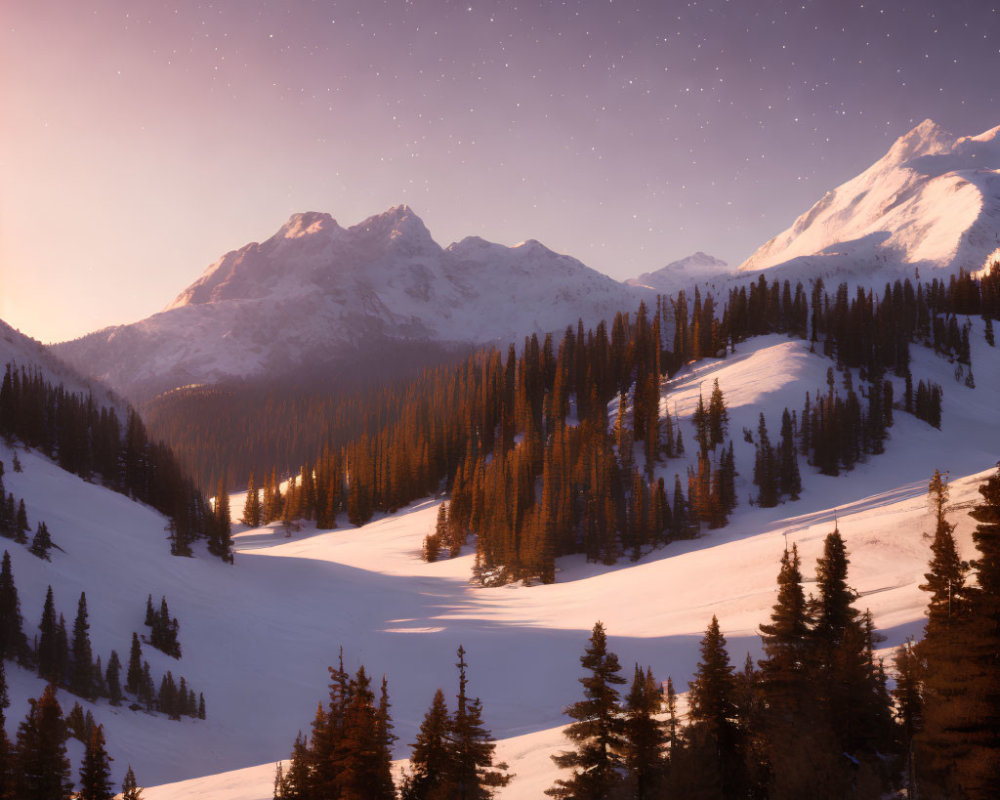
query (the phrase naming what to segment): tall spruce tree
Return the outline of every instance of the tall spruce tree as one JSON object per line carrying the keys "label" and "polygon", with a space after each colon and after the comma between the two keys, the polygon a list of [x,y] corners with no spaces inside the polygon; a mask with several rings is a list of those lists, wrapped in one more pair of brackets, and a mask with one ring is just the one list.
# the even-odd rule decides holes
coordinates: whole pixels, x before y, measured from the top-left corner
{"label": "tall spruce tree", "polygon": [[20,724],[17,736],[14,787],[14,797],[35,800],[70,800],[72,787],[70,775],[70,762],[66,755],[66,728],[61,709],[57,700],[55,687],[50,684],[39,699],[29,699],[29,711],[24,721]]}
{"label": "tall spruce tree", "polygon": [[[740,732],[737,724],[735,696],[736,685],[724,638],[717,618],[714,614],[700,645],[701,657],[688,694],[690,724],[687,733],[691,754],[699,756],[702,766],[708,773],[693,781],[697,792],[709,797],[730,798],[738,795],[742,781]],[[685,771],[691,771],[690,763]]]}
{"label": "tall spruce tree", "polygon": [[41,620],[39,624],[39,636],[36,655],[39,677],[51,683],[59,683],[63,678],[57,618],[54,603],[53,592],[50,584],[47,590]]}
{"label": "tall spruce tree", "polygon": [[87,743],[84,757],[80,772],[80,790],[77,796],[77,800],[112,800],[115,795],[111,782],[110,757],[106,750],[103,726],[97,725],[93,729]]}
{"label": "tall spruce tree", "polygon": [[579,679],[584,688],[584,699],[568,707],[564,712],[576,721],[563,731],[567,738],[576,743],[577,749],[552,756],[553,760],[560,769],[574,769],[573,774],[567,779],[557,780],[554,786],[546,790],[546,795],[567,800],[596,800],[608,797],[618,784],[625,742],[617,687],[627,682],[620,674],[620,667],[617,656],[607,649],[607,639],[603,623],[596,622],[588,646],[580,660],[583,667],[589,674]]}
{"label": "tall spruce tree", "polygon": [[830,799],[840,797],[839,760],[834,739],[825,716],[821,714],[816,697],[815,672],[817,661],[808,606],[804,593],[797,545],[783,552],[778,579],[778,596],[771,615],[771,622],[760,626],[764,657],[758,664],[764,703],[762,714],[764,758],[768,775],[767,795],[776,800],[794,800],[807,794]]}
{"label": "tall spruce tree", "polygon": [[964,599],[966,567],[960,559],[953,533],[955,526],[947,521],[946,517],[949,494],[947,475],[935,470],[928,487],[928,495],[935,521],[935,528],[931,547],[932,557],[924,583],[919,587],[930,594],[927,613],[928,621],[924,640],[921,646],[925,651],[937,646],[949,646],[947,632],[954,620],[961,616],[961,605]]}
{"label": "tall spruce tree", "polygon": [[121,664],[117,652],[112,650],[108,662],[104,678],[108,697],[111,705],[115,706],[120,705],[123,697],[121,683]]}
{"label": "tall spruce tree", "polygon": [[140,641],[137,633],[133,632],[132,640],[130,650],[130,655],[126,675],[125,691],[134,695],[141,696],[144,685],[143,666],[141,647]]}
{"label": "tall spruce tree", "polygon": [[652,800],[664,796],[667,765],[667,733],[663,724],[656,718],[662,712],[663,698],[650,669],[643,670],[636,664],[631,688],[625,700],[624,743],[624,763],[629,797],[639,800]]}
{"label": "tall spruce tree", "polygon": [[450,745],[456,800],[488,800],[493,797],[495,790],[506,786],[511,780],[506,764],[493,765],[495,743],[489,731],[485,728],[482,717],[482,705],[479,698],[469,698],[466,691],[468,682],[464,648],[460,645],[458,649],[459,690],[455,712],[451,720]]}
{"label": "tall spruce tree", "polygon": [[0,661],[7,658],[20,660],[27,655],[27,642],[25,637],[18,595],[14,580],[9,552],[5,549],[0,570]]}
{"label": "tall spruce tree", "polygon": [[91,644],[89,638],[89,627],[86,595],[82,591],[78,604],[78,612],[75,621],[71,649],[71,664],[69,686],[70,691],[78,696],[90,699],[94,696],[95,680],[94,667]]}
{"label": "tall spruce tree", "polygon": [[251,470],[242,519],[243,523],[252,528],[258,528],[262,521],[262,508],[259,490],[256,485],[253,472]]}
{"label": "tall spruce tree", "polygon": [[430,800],[452,797],[455,787],[450,783],[451,771],[451,755],[448,744],[451,722],[443,690],[437,689],[431,705],[424,717],[415,741],[411,744],[410,771],[404,777],[401,793],[402,800]]}

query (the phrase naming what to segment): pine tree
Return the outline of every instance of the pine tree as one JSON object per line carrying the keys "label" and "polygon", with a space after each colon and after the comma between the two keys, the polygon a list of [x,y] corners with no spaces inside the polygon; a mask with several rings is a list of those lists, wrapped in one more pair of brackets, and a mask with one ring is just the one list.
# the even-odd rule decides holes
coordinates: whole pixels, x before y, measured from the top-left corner
{"label": "pine tree", "polygon": [[129,662],[126,675],[125,691],[134,695],[141,696],[144,685],[143,668],[143,664],[140,641],[137,633],[133,632],[131,645]]}
{"label": "pine tree", "polygon": [[925,726],[918,738],[918,773],[922,773],[920,781],[925,790],[976,800],[993,797],[1000,782],[1000,683],[1000,663],[997,658],[1000,647],[1000,471],[1000,466],[978,490],[984,499],[969,513],[978,524],[972,536],[979,555],[973,563],[976,574],[975,586],[966,589],[967,607],[952,623],[951,647],[932,648],[927,653],[927,670],[925,684]]}
{"label": "pine tree", "polygon": [[966,567],[959,558],[953,532],[955,526],[947,521],[946,514],[949,495],[947,475],[935,470],[928,487],[929,500],[935,517],[935,529],[931,548],[932,554],[929,572],[924,575],[926,582],[918,588],[931,594],[928,606],[928,621],[924,642],[920,645],[925,649],[936,647],[940,638],[942,647],[952,646],[945,633],[961,612],[960,605],[964,596]]}
{"label": "pine tree", "polygon": [[789,497],[793,501],[798,499],[802,488],[796,448],[791,417],[787,408],[785,408],[782,417],[781,439],[778,456],[778,480],[780,493]]}
{"label": "pine tree", "polygon": [[623,725],[619,710],[619,693],[616,687],[624,684],[617,656],[607,650],[607,641],[603,623],[596,622],[587,648],[580,660],[582,667],[591,674],[579,679],[584,688],[584,699],[565,709],[565,713],[575,720],[564,732],[569,739],[577,744],[577,750],[565,752],[551,757],[558,767],[575,770],[569,779],[558,781],[545,793],[551,797],[578,800],[607,797],[618,784],[624,746]]}
{"label": "pine tree", "polygon": [[50,684],[39,699],[29,699],[29,711],[25,719],[19,726],[16,746],[15,797],[36,800],[70,800],[72,785],[70,777],[70,763],[66,755],[66,731],[61,709],[57,700],[55,687]]}
{"label": "pine tree", "polygon": [[27,533],[31,530],[28,522],[24,500],[20,499],[16,513],[15,532],[15,541],[22,544],[27,543]]}
{"label": "pine tree", "polygon": [[876,637],[870,614],[860,615],[853,605],[857,595],[847,584],[848,559],[845,544],[837,529],[826,537],[823,556],[817,562],[816,574],[820,596],[810,605],[816,623],[813,629],[817,659],[817,698],[837,742],[837,747],[862,763],[865,779],[874,781],[873,775],[879,768],[878,754],[889,748],[889,699],[884,687],[882,670],[874,659],[874,644]]}
{"label": "pine tree", "polygon": [[761,508],[768,508],[777,505],[778,497],[778,478],[774,450],[769,440],[763,412],[761,411],[758,428],[758,438],[753,480],[758,489],[758,503]]}
{"label": "pine tree", "polygon": [[466,693],[467,683],[465,655],[464,647],[458,648],[459,689],[455,714],[452,719],[449,738],[455,790],[454,797],[458,800],[488,800],[493,797],[495,789],[506,786],[512,778],[506,771],[506,764],[499,764],[494,767],[493,760],[495,745],[491,734],[484,726],[482,718],[482,705],[479,698],[469,699]]}
{"label": "pine tree", "polygon": [[714,773],[722,797],[736,797],[741,780],[741,759],[739,733],[735,718],[735,681],[726,646],[726,640],[720,629],[718,618],[714,615],[700,644],[701,657],[694,678],[690,684],[688,697],[691,728],[688,733],[690,739],[698,744],[700,750],[715,753],[714,759],[702,766]]}
{"label": "pine tree", "polygon": [[[230,502],[226,484],[224,479],[219,480],[214,503],[212,518],[207,525],[208,535],[208,547],[208,552],[231,564],[233,560],[232,550]],[[258,504],[258,519],[259,517],[259,502]]]}
{"label": "pine tree", "polygon": [[722,392],[719,386],[718,377],[714,381],[713,390],[710,398],[708,410],[708,422],[709,442],[712,449],[716,446],[723,443],[729,419],[727,410]]}
{"label": "pine tree", "polygon": [[82,591],[78,604],[78,611],[74,626],[71,653],[71,663],[69,688],[72,693],[90,700],[94,695],[94,668],[91,644],[89,638],[89,627],[86,597]]}
{"label": "pine tree", "polygon": [[651,800],[663,796],[667,762],[665,757],[667,741],[667,735],[663,725],[655,718],[662,710],[662,696],[649,668],[644,671],[636,664],[632,685],[625,702],[624,745],[624,760],[630,797],[640,800]]}
{"label": "pine tree", "polygon": [[[393,725],[389,711],[390,707],[387,678],[383,675],[381,685],[379,702],[376,711],[375,721],[376,729],[375,746],[376,750],[375,789],[373,794],[377,797],[395,800],[396,794],[392,776],[392,748],[397,738],[393,733]],[[200,696],[199,713],[200,718],[204,720],[204,699]]]}
{"label": "pine tree", "polygon": [[7,689],[6,676],[3,659],[0,659],[0,798],[7,800],[13,796],[13,790],[15,759],[16,755],[6,732],[5,723],[5,711],[10,705]]}
{"label": "pine tree", "polygon": [[896,706],[896,714],[900,729],[899,734],[905,762],[905,787],[908,797],[916,797],[916,767],[914,757],[914,739],[923,730],[924,705],[922,680],[923,676],[923,664],[911,637],[895,651],[894,662],[896,673],[896,685],[892,693]]}
{"label": "pine tree", "polygon": [[769,772],[768,789],[770,797],[790,800],[814,793],[824,797],[836,797],[840,784],[833,776],[839,776],[839,762],[832,733],[817,703],[814,675],[817,661],[807,602],[804,594],[797,546],[783,553],[778,579],[778,596],[771,615],[771,622],[760,626],[765,658],[758,663],[763,700],[763,750]]}
{"label": "pine tree", "polygon": [[62,679],[60,646],[58,638],[58,624],[55,611],[52,587],[48,587],[39,628],[40,634],[38,641],[36,656],[39,676],[50,683],[59,683]]}
{"label": "pine tree", "polygon": [[25,657],[27,653],[27,645],[20,608],[18,595],[12,572],[11,559],[9,554],[5,549],[0,570],[0,661],[6,658],[10,658],[19,660]]}
{"label": "pine tree", "polygon": [[427,800],[450,797],[455,790],[454,786],[448,782],[451,774],[451,756],[448,743],[451,722],[443,691],[438,689],[422,722],[415,741],[411,745],[410,772],[405,775],[401,793],[403,800]]}
{"label": "pine tree", "polygon": [[115,794],[112,788],[110,776],[110,763],[111,759],[105,748],[105,740],[102,726],[95,726],[87,742],[86,749],[80,772],[80,790],[77,796],[78,800],[112,800]]}
{"label": "pine tree", "polygon": [[38,524],[29,549],[32,554],[44,560],[50,560],[49,552],[54,545],[45,522],[41,521]]}
{"label": "pine tree", "polygon": [[665,707],[667,715],[666,726],[666,731],[668,750],[668,757],[671,758],[678,750],[680,746],[680,725],[677,707],[677,697],[671,675],[667,677],[665,696]]}
{"label": "pine tree", "polygon": [[115,706],[120,705],[122,700],[121,673],[121,664],[117,652],[112,650],[108,663],[105,675],[105,681],[107,692],[111,705]]}
{"label": "pine tree", "polygon": [[129,765],[124,779],[122,784],[122,788],[120,800],[142,800],[142,795],[141,790],[138,786],[132,767]]}
{"label": "pine tree", "polygon": [[253,471],[251,471],[248,486],[247,494],[243,512],[242,522],[252,528],[256,528],[260,526],[262,519],[262,510],[259,491],[256,486]]}

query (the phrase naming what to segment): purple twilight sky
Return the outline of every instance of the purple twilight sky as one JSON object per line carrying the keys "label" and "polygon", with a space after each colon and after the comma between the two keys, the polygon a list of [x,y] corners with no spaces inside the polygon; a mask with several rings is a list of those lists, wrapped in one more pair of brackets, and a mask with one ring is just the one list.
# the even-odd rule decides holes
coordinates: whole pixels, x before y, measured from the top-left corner
{"label": "purple twilight sky", "polygon": [[844,0],[505,2],[426,0],[139,2],[120,0],[6,0],[0,24],[0,317],[43,342],[71,338],[106,325],[133,321],[159,310],[225,251],[268,237],[295,211],[326,210],[346,226],[401,202],[412,206],[442,246],[470,234],[509,244],[533,237],[621,280],[701,249],[736,264],[825,193],[881,156],[894,139],[928,116],[958,135],[978,133],[999,124],[1000,14],[987,0],[848,2]]}

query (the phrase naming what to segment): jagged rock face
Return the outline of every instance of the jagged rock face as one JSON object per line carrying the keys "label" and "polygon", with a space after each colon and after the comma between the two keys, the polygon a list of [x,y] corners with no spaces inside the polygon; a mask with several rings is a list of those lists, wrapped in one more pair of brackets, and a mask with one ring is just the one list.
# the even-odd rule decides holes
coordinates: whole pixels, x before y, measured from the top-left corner
{"label": "jagged rock face", "polygon": [[517,341],[534,332],[558,331],[582,318],[589,324],[635,307],[645,290],[627,287],[531,240],[510,248],[473,237],[441,249],[421,221],[407,206],[399,206],[345,229],[326,213],[297,213],[271,238],[225,254],[160,313],[132,325],[109,328],[54,347],[57,353],[79,369],[102,379],[126,395],[139,400],[178,386],[282,372],[309,364],[323,365],[357,353],[370,343],[395,340],[470,343]]}
{"label": "jagged rock face", "polygon": [[923,277],[980,267],[988,254],[1000,245],[1000,126],[978,136],[956,138],[928,119],[895,142],[889,152],[869,169],[830,192],[785,230],[760,248],[740,266],[740,271],[775,270],[807,277],[874,272],[915,274],[918,269]]}

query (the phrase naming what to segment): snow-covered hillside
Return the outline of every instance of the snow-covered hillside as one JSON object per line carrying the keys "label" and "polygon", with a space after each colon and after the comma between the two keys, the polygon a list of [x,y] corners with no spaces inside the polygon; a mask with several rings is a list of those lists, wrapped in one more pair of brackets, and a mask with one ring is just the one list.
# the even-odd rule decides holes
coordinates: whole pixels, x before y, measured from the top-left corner
{"label": "snow-covered hillside", "polygon": [[373,343],[396,340],[475,343],[519,341],[530,332],[558,331],[582,317],[588,325],[635,307],[646,290],[628,287],[532,240],[510,248],[471,237],[442,249],[408,206],[399,206],[345,229],[326,213],[296,213],[272,238],[227,253],[160,313],[132,325],[109,328],[54,347],[60,356],[135,400],[182,385],[285,372],[301,364],[327,364]]}
{"label": "snow-covered hillside", "polygon": [[1000,126],[978,135],[956,138],[928,119],[895,142],[887,154],[860,175],[830,191],[790,227],[763,245],[739,267],[743,271],[781,268],[782,273],[811,277],[858,272],[905,273],[912,277],[916,269],[926,281],[939,269],[945,276],[962,268],[972,271],[982,266],[987,255],[1000,245]]}
{"label": "snow-covered hillside", "polygon": [[[145,597],[165,595],[179,622],[183,659],[178,663],[146,647],[155,675],[172,668],[206,696],[208,720],[178,722],[97,703],[92,710],[107,731],[117,779],[131,762],[150,800],[270,798],[275,762],[287,757],[297,729],[306,729],[329,681],[326,670],[343,644],[347,667],[388,676],[400,757],[404,757],[436,687],[455,694],[454,650],[462,643],[468,652],[471,692],[484,701],[486,720],[517,777],[501,796],[507,800],[535,800],[557,775],[548,755],[564,746],[562,708],[579,697],[579,660],[594,621],[601,619],[626,671],[636,661],[684,688],[696,665],[698,641],[712,614],[718,614],[734,662],[760,650],[756,632],[775,599],[775,578],[784,541],[799,543],[806,580],[836,517],[850,551],[851,579],[892,647],[920,629],[925,598],[918,588],[929,556],[927,482],[934,469],[951,470],[953,504],[966,507],[997,458],[995,400],[1000,390],[1000,352],[984,344],[980,320],[973,320],[972,355],[978,386],[973,390],[953,380],[952,366],[923,348],[913,349],[913,374],[945,386],[943,429],[937,430],[899,411],[885,452],[837,478],[822,476],[803,466],[803,499],[767,510],[748,507],[753,448],[738,435],[764,412],[775,431],[784,406],[800,409],[805,392],[823,388],[830,361],[809,352],[807,343],[775,335],[746,342],[728,359],[701,362],[664,385],[664,403],[684,417],[685,437],[691,442],[690,413],[716,377],[728,402],[736,449],[740,504],[728,527],[611,567],[589,564],[580,557],[562,558],[554,585],[481,588],[470,586],[471,546],[457,559],[427,564],[418,558],[422,538],[433,529],[439,500],[430,499],[362,527],[285,533],[273,528],[239,531],[235,567],[210,560],[167,557],[162,517],[122,497],[68,475],[36,454],[20,452],[25,472],[4,475],[9,490],[26,499],[30,520],[45,520],[62,548],[48,564],[9,542],[26,630],[38,624],[46,585],[53,584],[59,609],[70,619],[80,590],[87,591],[95,653],[126,652],[131,631],[142,631]],[[9,665],[13,706],[6,712],[10,733],[24,716],[27,697],[41,693],[41,681]],[[964,556],[969,556],[972,521],[958,509],[953,516]],[[675,459],[662,467],[663,475],[685,474],[688,461]],[[10,464],[11,451],[0,444],[0,459]]]}
{"label": "snow-covered hillside", "polygon": [[690,256],[674,261],[659,269],[625,281],[628,285],[651,288],[661,294],[674,295],[680,290],[689,290],[697,284],[710,284],[716,280],[730,277],[734,271],[726,262],[699,251]]}
{"label": "snow-covered hillside", "polygon": [[98,382],[87,378],[54,355],[51,351],[39,342],[26,336],[0,319],[0,376],[8,363],[15,367],[25,367],[33,372],[37,370],[51,383],[55,385],[61,384],[68,390],[75,393],[92,393],[99,402],[121,408],[121,401]]}

